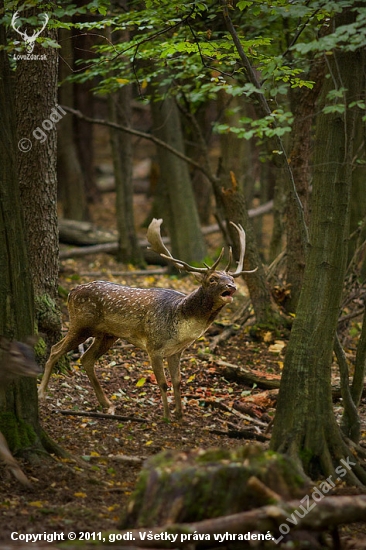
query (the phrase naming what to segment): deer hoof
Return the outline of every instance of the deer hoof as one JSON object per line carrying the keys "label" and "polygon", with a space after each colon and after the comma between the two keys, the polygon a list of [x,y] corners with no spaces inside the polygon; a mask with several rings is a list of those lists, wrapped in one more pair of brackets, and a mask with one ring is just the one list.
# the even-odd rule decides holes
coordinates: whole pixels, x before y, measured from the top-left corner
{"label": "deer hoof", "polygon": [[107,411],[107,415],[108,414],[114,415],[115,413],[115,405],[110,404],[108,407]]}

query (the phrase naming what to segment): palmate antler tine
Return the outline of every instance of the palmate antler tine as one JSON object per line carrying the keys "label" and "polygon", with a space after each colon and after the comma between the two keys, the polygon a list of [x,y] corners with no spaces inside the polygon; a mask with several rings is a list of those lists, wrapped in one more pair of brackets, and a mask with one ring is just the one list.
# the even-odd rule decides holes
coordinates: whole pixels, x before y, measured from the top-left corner
{"label": "palmate antler tine", "polygon": [[205,273],[209,270],[213,270],[213,267],[209,268],[206,267],[204,268],[195,267],[188,264],[182,260],[177,259],[172,256],[170,252],[165,246],[162,240],[160,231],[160,227],[163,221],[162,219],[156,219],[154,218],[151,222],[148,228],[147,233],[147,239],[151,246],[151,249],[162,257],[174,264],[177,269],[182,270],[189,272],[201,273]]}
{"label": "palmate antler tine", "polygon": [[164,220],[160,219],[153,218],[147,229],[147,233],[146,237],[151,246],[150,248],[155,252],[161,255],[165,255],[167,258],[171,259],[172,257],[171,253],[165,246],[162,240],[161,236],[160,227]]}
{"label": "palmate antler tine", "polygon": [[248,273],[246,274],[254,273],[258,268],[253,269],[255,270],[245,271],[243,270],[245,253],[246,245],[246,237],[245,232],[243,228],[240,224],[238,225],[231,221],[230,224],[234,226],[238,232],[240,244],[240,255],[237,267],[235,272],[227,272],[234,278],[238,277],[242,274]]}
{"label": "palmate antler tine", "polygon": [[240,255],[237,267],[234,273],[231,273],[232,277],[239,276],[243,269],[245,253],[246,245],[246,237],[245,232],[242,226],[241,225],[237,225],[233,222],[231,220],[230,224],[237,230],[239,236],[240,246]]}

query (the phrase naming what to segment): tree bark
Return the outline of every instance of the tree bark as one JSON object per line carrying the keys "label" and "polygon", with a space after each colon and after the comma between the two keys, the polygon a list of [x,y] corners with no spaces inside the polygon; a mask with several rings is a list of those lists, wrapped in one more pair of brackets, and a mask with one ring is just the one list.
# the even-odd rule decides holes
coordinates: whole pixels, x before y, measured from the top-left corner
{"label": "tree bark", "polygon": [[[310,162],[313,137],[312,128],[316,106],[324,79],[325,65],[323,58],[315,60],[308,76],[308,80],[314,81],[313,89],[303,88],[291,90],[290,97],[294,120],[291,136],[292,138],[290,158],[293,175],[299,197],[303,205],[305,222],[309,223],[309,190],[311,177]],[[286,282],[290,287],[291,293],[286,304],[287,311],[295,313],[302,285],[305,266],[305,257],[306,251],[302,241],[301,230],[295,216],[295,205],[293,201],[287,199],[286,208],[286,235],[287,239],[286,254],[286,267],[287,271]]]}
{"label": "tree bark", "polygon": [[[1,276],[0,281],[0,333],[11,339],[23,340],[34,332],[34,311],[33,288],[30,266],[26,245],[25,229],[22,212],[16,160],[27,154],[18,149],[15,133],[16,119],[13,107],[14,103],[13,78],[10,71],[6,50],[5,28],[2,24],[0,28],[0,110],[0,263]],[[0,430],[6,438],[12,453],[16,450],[24,454],[25,450],[33,458],[37,458],[37,453],[45,451],[45,444],[50,448],[52,444],[40,426],[38,415],[36,384],[34,379],[24,378],[9,385],[0,394]],[[0,11],[4,11],[4,2],[0,1]]]}
{"label": "tree bark", "polygon": [[215,195],[217,201],[221,206],[225,216],[233,245],[234,257],[238,258],[239,250],[237,234],[234,228],[230,225],[230,221],[243,226],[246,232],[246,259],[244,265],[244,270],[252,270],[257,268],[256,272],[249,274],[244,274],[243,277],[248,287],[256,318],[257,323],[264,326],[272,327],[284,324],[285,318],[281,317],[272,299],[261,259],[259,253],[252,223],[249,217],[246,202],[243,194],[238,191],[235,179],[231,183],[231,188],[225,188],[218,184],[215,188]]}
{"label": "tree bark", "polygon": [[[55,300],[57,296],[58,272],[57,190],[56,163],[57,122],[52,123],[52,114],[57,106],[57,76],[58,56],[55,48],[47,48],[46,59],[29,61],[23,60],[17,62],[16,77],[16,103],[18,140],[25,138],[32,139],[32,149],[27,153],[18,151],[18,175],[25,222],[28,254],[35,297],[36,322],[39,331],[45,333],[50,344],[55,343],[60,337],[61,323]],[[47,29],[43,32],[53,39],[57,38],[56,31]],[[36,42],[34,50],[35,54],[43,54],[45,50]],[[40,130],[46,135],[42,140],[34,139]]]}
{"label": "tree bark", "polygon": [[[74,132],[77,148],[78,156],[84,178],[87,203],[96,203],[100,198],[100,192],[96,184],[94,156],[94,129],[88,123],[78,118],[74,122]],[[92,91],[95,84],[94,80],[87,80],[84,82],[74,83],[74,90],[75,108],[81,111],[88,116],[93,117],[95,108],[95,96]],[[90,62],[93,57],[92,47],[95,43],[95,34],[86,32],[84,28],[72,28],[72,40],[74,52],[77,52],[78,59],[87,60]],[[94,21],[94,14],[87,14],[78,14],[74,16],[73,21],[79,23]],[[83,0],[76,0],[75,4],[79,7],[83,6]]]}

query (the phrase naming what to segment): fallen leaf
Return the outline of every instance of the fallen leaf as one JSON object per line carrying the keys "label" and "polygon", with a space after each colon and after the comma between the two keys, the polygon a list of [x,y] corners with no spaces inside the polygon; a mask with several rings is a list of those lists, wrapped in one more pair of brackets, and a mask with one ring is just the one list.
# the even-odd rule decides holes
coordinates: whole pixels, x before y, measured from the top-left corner
{"label": "fallen leaf", "polygon": [[136,384],[136,387],[141,387],[146,383],[146,379],[147,378],[143,377],[139,379]]}

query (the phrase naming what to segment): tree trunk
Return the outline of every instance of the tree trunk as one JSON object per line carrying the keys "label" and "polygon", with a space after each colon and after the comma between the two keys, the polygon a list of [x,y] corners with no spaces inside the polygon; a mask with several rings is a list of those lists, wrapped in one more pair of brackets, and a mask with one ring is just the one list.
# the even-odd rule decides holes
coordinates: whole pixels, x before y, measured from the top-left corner
{"label": "tree trunk", "polygon": [[[38,330],[47,335],[49,344],[55,343],[60,337],[61,322],[56,304],[58,277],[58,244],[56,156],[57,122],[51,122],[55,116],[57,104],[57,75],[58,55],[56,49],[48,48],[46,52],[46,59],[33,61],[23,60],[17,62],[16,77],[16,104],[18,139],[35,137],[41,130],[45,136],[43,140],[32,139],[33,147],[29,153],[18,152],[18,175],[25,222],[28,254],[35,297],[35,308]],[[43,32],[53,39],[57,38],[56,31],[47,29]],[[36,43],[34,50],[35,54],[42,54],[45,50]]]}
{"label": "tree trunk", "polygon": [[[350,212],[350,232],[351,236],[355,232],[353,239],[350,240],[348,258],[350,262],[357,247],[358,239],[361,235],[365,236],[365,225],[362,225],[366,215],[366,195],[365,191],[366,169],[365,160],[366,162],[366,138],[365,123],[362,119],[364,114],[360,109],[357,117],[355,137],[355,149],[353,170],[352,177],[352,186]],[[356,231],[361,225],[361,233]],[[365,90],[365,75],[363,87]]]}
{"label": "tree trunk", "polygon": [[[94,151],[94,127],[82,119],[78,118],[74,120],[74,132],[76,143],[78,156],[84,178],[87,203],[97,203],[100,199],[100,192],[97,187],[95,174]],[[84,114],[92,118],[94,117],[95,103],[95,97],[92,90],[95,84],[95,80],[87,80],[84,82],[74,83],[74,90],[75,108]],[[72,41],[74,52],[77,52],[77,58],[85,61],[93,58],[92,46],[95,45],[96,38],[94,34],[86,32],[84,28],[72,28]],[[94,21],[94,14],[86,14],[76,14],[73,19],[74,23]],[[74,3],[80,8],[84,5],[83,0],[78,0]]]}
{"label": "tree trunk", "polygon": [[[116,208],[118,235],[118,245],[117,260],[125,264],[130,263],[141,267],[144,263],[135,230],[133,200],[133,192],[132,171],[133,167],[132,154],[132,137],[130,134],[111,129],[110,135],[113,160],[116,191]],[[131,109],[132,89],[129,84],[111,96],[108,101],[109,111],[109,120],[127,126],[131,126]]]}
{"label": "tree trunk", "polygon": [[[58,180],[59,197],[62,203],[63,217],[69,219],[81,221],[88,221],[89,217],[86,198],[86,193],[84,177],[84,173],[81,168],[77,152],[77,141],[74,130],[74,117],[67,113],[58,124],[57,172]],[[63,83],[59,90],[59,101],[61,106],[75,107],[74,94],[74,83],[65,81],[66,77],[70,75],[70,71],[69,67],[73,65],[72,35],[68,29],[60,29],[60,41],[62,45],[61,54],[61,61],[59,71],[59,78]],[[88,144],[83,144],[84,149]]]}
{"label": "tree trunk", "polygon": [[[117,260],[125,264],[131,264],[142,267],[144,264],[135,229],[133,195],[133,182],[132,178],[133,168],[132,136],[128,133],[110,129],[110,137],[113,160],[116,195],[116,210],[118,234],[118,243]],[[132,85],[128,84],[124,86],[114,94],[110,94],[108,101],[109,119],[118,124],[128,127],[132,126]],[[109,37],[110,42],[127,43],[129,39],[129,31],[118,31]],[[115,0],[111,3],[117,11],[123,6],[124,11],[128,9],[127,1],[116,2]]]}
{"label": "tree trunk", "polygon": [[[295,458],[311,476],[337,475],[336,467],[342,459],[352,458],[354,467],[347,472],[344,479],[348,482],[366,484],[366,474],[344,442],[333,411],[331,389],[331,368],[333,347],[339,313],[346,264],[349,217],[349,206],[352,176],[353,141],[355,121],[355,110],[345,107],[359,97],[362,68],[362,57],[360,52],[346,52],[338,50],[329,59],[331,74],[340,81],[336,84],[346,87],[344,115],[337,113],[319,114],[315,142],[312,212],[310,227],[310,243],[302,288],[285,360],[271,445],[272,449],[285,453]],[[352,23],[354,16],[351,10],[346,10],[335,18],[335,26]],[[322,106],[326,100],[326,94],[334,86],[333,78],[325,79]]]}
{"label": "tree trunk", "polygon": [[[5,28],[2,24],[0,28],[0,98],[0,262],[1,269],[0,286],[0,333],[12,339],[23,340],[34,332],[34,307],[32,281],[29,258],[27,254],[25,232],[22,214],[20,193],[16,165],[16,156],[22,158],[28,154],[18,149],[15,133],[16,119],[14,109],[14,94],[11,84],[13,80],[10,70],[6,52]],[[0,428],[7,440],[11,451],[25,451],[35,459],[39,451],[44,452],[46,447],[50,449],[52,445],[39,424],[38,414],[36,384],[34,379],[23,379],[12,383],[0,392]],[[4,11],[4,3],[0,1],[0,11]],[[44,71],[49,79],[51,73]],[[37,62],[25,61],[30,65]],[[23,138],[30,134],[22,134]]]}
{"label": "tree trunk", "polygon": [[231,182],[231,188],[224,188],[221,184],[221,177],[219,183],[215,187],[215,194],[217,202],[223,211],[232,240],[233,245],[234,257],[239,259],[239,245],[236,230],[230,225],[230,221],[243,226],[246,232],[246,252],[244,270],[251,270],[257,268],[257,271],[251,274],[245,274],[243,277],[248,287],[249,292],[256,318],[256,322],[267,327],[273,327],[284,324],[285,319],[281,317],[272,299],[269,288],[267,283],[263,265],[259,253],[252,223],[249,217],[244,195],[238,191],[235,179]]}
{"label": "tree trunk", "polygon": [[[294,179],[299,197],[303,205],[305,222],[309,222],[309,189],[311,177],[310,166],[311,150],[313,137],[312,132],[312,126],[317,102],[324,79],[325,64],[323,58],[314,61],[311,71],[307,79],[315,82],[312,89],[302,88],[292,90],[290,96],[294,119],[291,136],[292,138],[290,159]],[[290,285],[291,293],[286,304],[287,311],[295,313],[302,284],[305,266],[305,249],[302,243],[301,229],[295,217],[295,203],[288,199],[286,206],[286,232],[287,240],[286,255],[287,272],[286,283]]]}
{"label": "tree trunk", "polygon": [[[188,167],[186,163],[171,153],[158,146],[159,179],[157,190],[157,207],[167,226],[171,239],[173,256],[188,262],[201,262],[205,256],[205,246],[200,227],[199,218],[192,188]],[[174,99],[167,96],[162,100],[156,101],[154,97],[151,104],[153,122],[153,134],[179,151],[184,152],[183,135],[179,113]]]}

